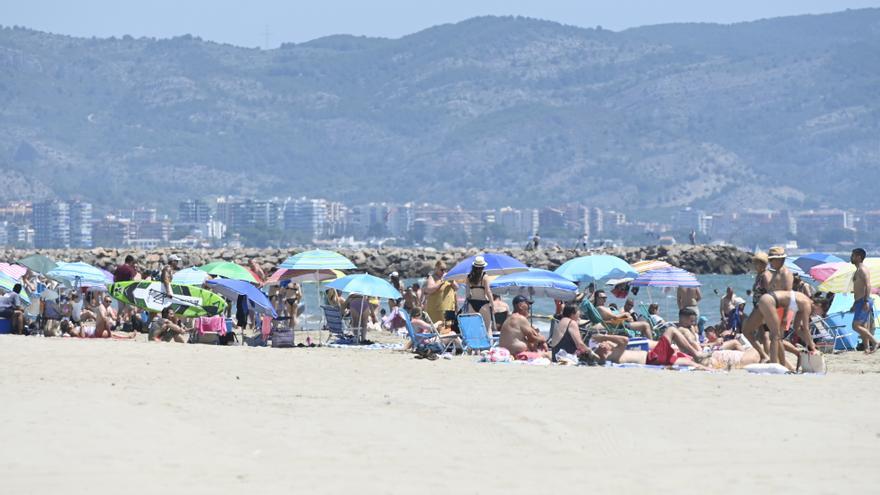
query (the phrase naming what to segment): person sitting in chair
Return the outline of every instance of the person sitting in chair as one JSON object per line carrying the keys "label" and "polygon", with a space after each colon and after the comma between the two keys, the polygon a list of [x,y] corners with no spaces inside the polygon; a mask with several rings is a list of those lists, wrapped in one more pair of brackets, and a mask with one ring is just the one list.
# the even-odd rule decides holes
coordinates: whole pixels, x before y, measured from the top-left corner
{"label": "person sitting in chair", "polygon": [[641,333],[646,339],[653,340],[652,328],[650,324],[644,321],[635,321],[630,313],[612,311],[606,304],[607,300],[607,296],[604,290],[597,290],[594,294],[594,305],[599,312],[603,320],[614,325],[621,324],[627,329]]}

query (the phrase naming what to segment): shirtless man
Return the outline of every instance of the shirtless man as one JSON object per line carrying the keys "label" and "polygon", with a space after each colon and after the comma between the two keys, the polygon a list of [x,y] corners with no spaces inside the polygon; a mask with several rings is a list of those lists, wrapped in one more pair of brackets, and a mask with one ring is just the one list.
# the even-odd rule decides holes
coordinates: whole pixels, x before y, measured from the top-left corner
{"label": "shirtless man", "polygon": [[699,287],[678,287],[677,292],[677,301],[678,309],[681,310],[686,308],[692,310],[698,318],[700,313],[699,308],[699,303],[702,299],[702,294]]}
{"label": "shirtless man", "polygon": [[734,300],[736,297],[733,288],[728,286],[726,290],[725,295],[721,298],[719,312],[720,310],[720,320],[723,324],[724,328],[728,328],[728,318],[731,313],[736,307]]}
{"label": "shirtless man", "polygon": [[784,248],[776,246],[769,249],[767,257],[769,262],[771,273],[768,290],[771,291],[783,291],[792,290],[794,286],[794,278],[792,272],[785,266],[786,254]]}
{"label": "shirtless man", "polygon": [[109,337],[111,331],[114,330],[117,324],[115,311],[111,306],[112,300],[110,296],[103,296],[101,303],[97,307],[96,315],[95,337],[104,338],[105,334]]}
{"label": "shirtless man", "polygon": [[607,298],[605,291],[600,289],[594,293],[594,305],[599,312],[603,320],[607,322],[619,322],[623,319],[623,324],[625,328],[641,333],[646,339],[653,340],[652,324],[644,321],[635,321],[631,314],[623,312],[615,312],[605,305]]}
{"label": "shirtless man", "polygon": [[182,259],[176,255],[171,255],[168,259],[168,263],[161,269],[160,278],[165,293],[168,297],[172,297],[173,293],[171,286],[174,273],[179,270],[179,263]]}
{"label": "shirtless man", "polygon": [[166,337],[178,343],[185,343],[187,331],[180,323],[175,314],[174,310],[169,307],[162,309],[161,317],[153,319],[150,328],[150,340],[162,342]]}
{"label": "shirtless man", "polygon": [[692,356],[676,350],[671,346],[674,341],[681,349],[687,349],[693,352],[690,345],[677,329],[668,326],[664,333],[649,351],[633,350],[626,350],[626,344],[616,343],[609,339],[600,341],[595,347],[595,353],[602,359],[621,364],[632,364],[670,366],[674,365],[694,367],[701,370],[710,370],[695,361]]}
{"label": "shirtless man", "polygon": [[[761,296],[755,309],[756,317],[748,319],[744,326],[743,333],[752,332],[756,326],[765,325],[769,328],[769,345],[767,351],[770,363],[782,364],[790,369],[794,370],[785,360],[785,347],[782,341],[785,330],[782,326],[782,322],[789,319],[794,320],[794,325],[799,337],[805,344],[809,352],[813,353],[818,352],[810,333],[810,317],[812,313],[812,299],[802,293],[791,290],[785,291],[772,291]],[[784,317],[780,317],[780,310],[782,311]]]}
{"label": "shirtless man", "polygon": [[505,348],[514,356],[522,352],[540,352],[544,357],[551,358],[551,354],[548,348],[546,340],[536,328],[532,327],[528,319],[532,301],[523,296],[517,295],[513,300],[513,307],[514,311],[505,321],[501,328],[499,345]]}
{"label": "shirtless man", "polygon": [[871,286],[870,274],[863,263],[866,257],[866,251],[861,248],[855,248],[851,254],[851,263],[857,267],[852,279],[855,300],[851,310],[854,314],[852,327],[860,336],[863,342],[865,353],[870,354],[877,350],[878,342],[873,336],[874,318],[873,303],[870,296]]}
{"label": "shirtless man", "polygon": [[696,315],[690,308],[686,308],[679,311],[679,321],[675,323],[675,326],[679,331],[683,337],[687,339],[691,346],[697,349],[700,349],[699,330],[696,319]]}

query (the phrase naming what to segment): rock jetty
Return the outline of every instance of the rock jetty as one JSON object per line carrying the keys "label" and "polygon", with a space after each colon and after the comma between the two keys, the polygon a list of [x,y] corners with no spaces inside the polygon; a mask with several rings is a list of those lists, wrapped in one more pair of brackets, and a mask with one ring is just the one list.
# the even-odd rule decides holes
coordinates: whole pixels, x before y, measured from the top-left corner
{"label": "rock jetty", "polygon": [[[618,256],[629,262],[649,259],[666,261],[673,265],[698,274],[743,274],[749,270],[751,254],[730,246],[694,246],[676,245],[614,248],[593,250],[570,250],[548,248],[531,251],[520,249],[506,249],[496,250],[514,257],[533,267],[553,270],[569,259],[590,254],[609,254]],[[43,254],[60,261],[82,261],[112,271],[129,253],[136,257],[142,269],[158,269],[172,253],[180,256],[184,267],[204,264],[214,260],[232,261],[244,265],[254,258],[268,274],[287,258],[304,249],[266,249],[248,248],[184,249],[162,248],[147,251],[110,248],[96,248],[85,250],[72,249],[62,250],[29,250],[7,249],[3,251],[3,260],[13,261],[35,253]],[[428,274],[438,259],[444,260],[450,267],[462,259],[480,252],[477,248],[452,248],[442,251],[426,248],[393,248],[374,249],[339,249],[338,251],[354,262],[360,270],[379,276],[385,276],[393,271],[398,271],[402,277],[420,277]]]}

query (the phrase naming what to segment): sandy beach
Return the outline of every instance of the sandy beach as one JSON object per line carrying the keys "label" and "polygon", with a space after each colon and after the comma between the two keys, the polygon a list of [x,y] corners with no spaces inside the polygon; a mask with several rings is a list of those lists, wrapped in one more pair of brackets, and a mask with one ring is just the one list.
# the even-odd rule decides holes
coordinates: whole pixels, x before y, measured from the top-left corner
{"label": "sandy beach", "polygon": [[740,372],[707,374],[649,370],[476,363],[472,356],[429,362],[400,351],[337,349],[272,349],[1,336],[0,347],[0,493],[116,494],[121,493],[388,493],[590,493],[875,493],[880,455],[880,423],[877,419],[880,356],[829,356],[830,373],[825,376],[756,376]]}

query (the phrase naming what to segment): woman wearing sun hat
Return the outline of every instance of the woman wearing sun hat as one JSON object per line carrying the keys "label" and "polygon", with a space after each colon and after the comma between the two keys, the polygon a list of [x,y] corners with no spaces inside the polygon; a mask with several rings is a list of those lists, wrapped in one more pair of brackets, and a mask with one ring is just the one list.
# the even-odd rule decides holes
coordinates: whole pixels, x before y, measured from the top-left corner
{"label": "woman wearing sun hat", "polygon": [[479,313],[483,318],[487,332],[491,337],[493,318],[493,307],[491,303],[493,297],[491,291],[489,282],[485,275],[484,270],[487,264],[483,256],[478,255],[474,259],[471,269],[467,277],[466,284],[466,312],[471,313]]}

